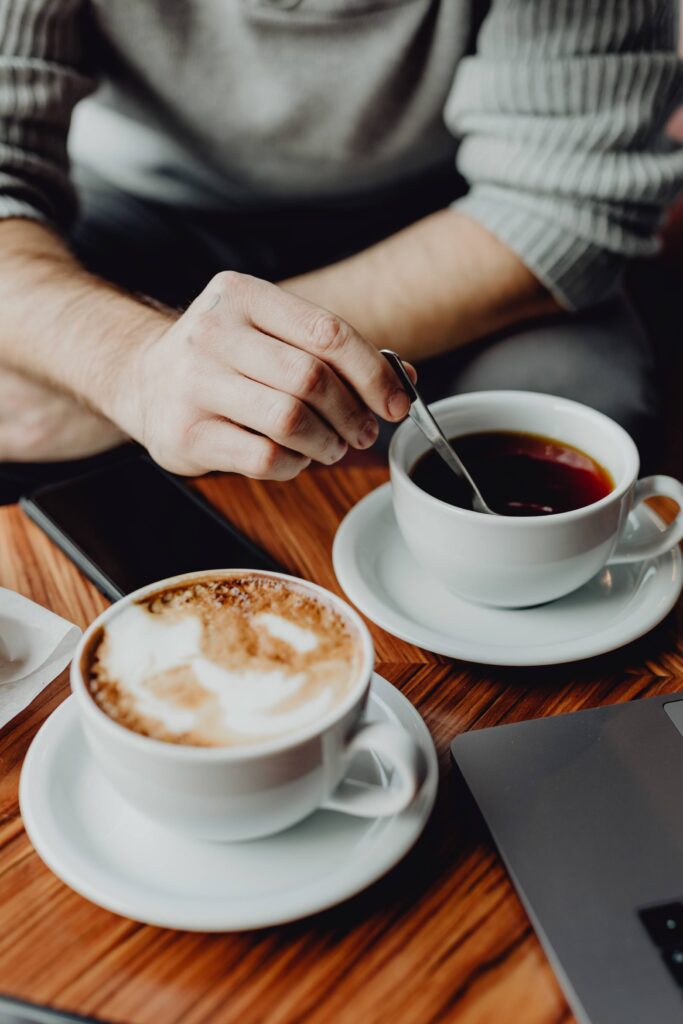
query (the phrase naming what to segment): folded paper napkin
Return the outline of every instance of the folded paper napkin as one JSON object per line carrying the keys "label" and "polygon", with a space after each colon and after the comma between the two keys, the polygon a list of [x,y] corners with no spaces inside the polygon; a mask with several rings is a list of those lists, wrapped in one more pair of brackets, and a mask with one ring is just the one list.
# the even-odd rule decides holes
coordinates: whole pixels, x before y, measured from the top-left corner
{"label": "folded paper napkin", "polygon": [[10,590],[0,588],[0,729],[28,705],[45,686],[58,676],[71,660],[81,632],[78,627],[26,598]]}

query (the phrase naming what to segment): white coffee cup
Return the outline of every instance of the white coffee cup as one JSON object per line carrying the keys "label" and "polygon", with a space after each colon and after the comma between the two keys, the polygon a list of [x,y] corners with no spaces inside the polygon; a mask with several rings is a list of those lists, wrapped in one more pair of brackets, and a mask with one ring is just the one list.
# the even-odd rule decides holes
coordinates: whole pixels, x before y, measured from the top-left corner
{"label": "white coffee cup", "polygon": [[[613,491],[593,504],[567,512],[534,517],[493,516],[452,506],[428,494],[414,483],[408,474],[430,445],[410,419],[401,424],[391,441],[389,456],[394,510],[402,536],[417,562],[451,591],[471,601],[487,605],[514,608],[534,605],[560,598],[583,585],[607,564],[639,561],[665,553],[683,538],[683,484],[669,476],[659,475],[638,479],[639,455],[629,434],[610,418],[579,403],[551,395],[517,391],[487,391],[453,396],[430,406],[446,437],[486,431],[517,431],[550,436],[585,451],[609,471],[614,481]],[[680,506],[676,520],[653,538],[625,531],[629,513],[634,505],[657,494],[670,497]]]}
{"label": "white coffee cup", "polygon": [[[75,653],[71,669],[71,683],[82,726],[95,761],[107,779],[124,798],[144,814],[170,828],[207,840],[245,840],[285,830],[320,807],[363,817],[395,815],[404,809],[415,799],[425,775],[424,755],[415,741],[400,727],[386,723],[366,723],[363,714],[373,673],[374,651],[370,634],[357,613],[336,596],[314,584],[277,573],[253,572],[304,587],[312,596],[331,605],[349,625],[361,650],[361,665],[346,697],[327,714],[298,732],[248,746],[204,747],[168,743],[139,734],[110,719],[91,696],[83,676],[83,664],[98,632],[132,602],[193,578],[230,576],[235,569],[185,574],[147,586],[121,599],[99,616],[86,630]],[[392,771],[391,785],[360,787],[344,783],[344,777],[355,754],[363,751],[375,752]]]}

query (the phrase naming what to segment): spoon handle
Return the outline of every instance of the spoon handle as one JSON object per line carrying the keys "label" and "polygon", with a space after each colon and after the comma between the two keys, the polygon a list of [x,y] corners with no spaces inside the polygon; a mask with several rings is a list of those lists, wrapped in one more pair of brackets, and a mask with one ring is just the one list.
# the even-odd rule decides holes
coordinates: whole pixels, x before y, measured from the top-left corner
{"label": "spoon handle", "polygon": [[414,386],[399,356],[391,350],[381,349],[381,353],[392,367],[411,401],[409,415],[455,474],[466,481],[473,493],[477,510],[493,514],[492,510],[487,506],[477,486],[457,454],[443,433],[434,417]]}
{"label": "spoon handle", "polygon": [[391,350],[383,349],[381,353],[391,365],[411,400],[409,415],[426,436],[452,470],[459,476],[464,478],[476,490],[468,472],[446,438],[425,402],[421,398],[415,388],[399,356]]}
{"label": "spoon handle", "polygon": [[404,365],[398,354],[391,350],[383,348],[380,352],[391,366],[399,379],[402,386],[407,393],[412,405],[415,402],[419,402],[420,398]]}

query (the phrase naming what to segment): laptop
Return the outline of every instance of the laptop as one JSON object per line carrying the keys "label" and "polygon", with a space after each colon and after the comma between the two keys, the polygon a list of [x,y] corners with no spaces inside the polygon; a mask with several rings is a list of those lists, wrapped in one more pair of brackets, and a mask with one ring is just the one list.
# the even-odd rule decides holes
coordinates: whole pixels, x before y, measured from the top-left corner
{"label": "laptop", "polygon": [[577,1020],[583,1024],[683,1024],[683,694],[672,694],[532,721],[476,730],[459,735],[451,744],[452,755],[483,816]]}

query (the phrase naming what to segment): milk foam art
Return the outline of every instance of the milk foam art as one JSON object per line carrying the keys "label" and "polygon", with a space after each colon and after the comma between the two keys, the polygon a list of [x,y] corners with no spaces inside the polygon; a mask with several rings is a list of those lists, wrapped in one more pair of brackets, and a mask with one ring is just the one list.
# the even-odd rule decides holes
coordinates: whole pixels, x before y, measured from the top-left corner
{"label": "milk foam art", "polygon": [[[155,693],[145,684],[159,673],[180,667],[190,668],[196,681],[207,693],[215,696],[223,730],[249,738],[270,737],[301,728],[318,719],[332,707],[335,697],[332,685],[317,689],[316,693],[296,706],[278,711],[278,707],[301,693],[309,678],[309,673],[287,671],[286,665],[265,670],[244,667],[234,671],[207,658],[201,648],[203,625],[199,615],[186,614],[181,618],[168,621],[138,605],[132,603],[107,624],[107,646],[100,656],[102,666],[110,678],[132,698],[136,709],[140,714],[160,721],[169,732],[178,735],[191,731],[197,722],[199,711],[192,708],[180,707],[171,700]],[[265,629],[269,635],[287,643],[295,652],[308,653],[314,651],[320,642],[316,633],[278,614],[262,611],[252,617],[253,624]]]}

